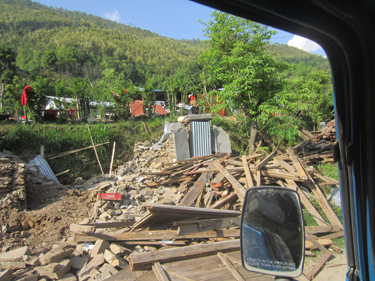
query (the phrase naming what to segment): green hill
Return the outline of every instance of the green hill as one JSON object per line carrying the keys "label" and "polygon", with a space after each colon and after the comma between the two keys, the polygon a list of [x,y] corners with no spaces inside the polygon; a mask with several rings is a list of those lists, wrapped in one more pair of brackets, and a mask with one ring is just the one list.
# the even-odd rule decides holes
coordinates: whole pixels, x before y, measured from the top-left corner
{"label": "green hill", "polygon": [[[40,74],[56,78],[67,77],[89,77],[94,80],[100,77],[102,70],[107,67],[118,69],[135,69],[140,72],[140,76],[144,76],[148,73],[166,76],[173,74],[175,70],[186,62],[197,58],[205,46],[203,42],[185,40],[181,41],[163,37],[146,30],[121,24],[84,13],[49,7],[27,0],[0,0],[0,43],[12,47],[18,54],[17,63],[21,69],[28,71],[35,76]],[[138,83],[142,83],[144,79],[139,78]]]}

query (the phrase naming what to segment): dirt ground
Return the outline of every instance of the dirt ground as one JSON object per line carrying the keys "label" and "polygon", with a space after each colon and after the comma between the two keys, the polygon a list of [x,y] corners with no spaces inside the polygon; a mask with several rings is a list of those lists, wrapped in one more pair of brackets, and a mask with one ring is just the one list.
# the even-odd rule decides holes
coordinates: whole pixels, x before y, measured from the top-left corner
{"label": "dirt ground", "polygon": [[64,241],[71,236],[69,229],[70,224],[80,222],[83,218],[87,218],[96,199],[94,193],[87,192],[83,192],[59,186],[41,186],[40,188],[27,190],[28,211],[20,211],[13,207],[6,208],[2,207],[0,211],[0,223],[3,225],[20,225],[22,229],[8,233],[1,233],[0,248],[2,251],[20,247],[21,246],[28,245],[31,254],[38,253],[46,249],[51,249],[52,245],[59,242]]}
{"label": "dirt ground", "polygon": [[[316,276],[313,280],[320,281],[332,280],[333,281],[339,281],[346,280],[347,266],[346,254],[344,250],[341,254],[335,252],[331,252],[333,256],[328,260],[323,268]],[[319,251],[316,251],[317,257],[305,257],[304,272],[308,272],[316,263],[322,255]]]}

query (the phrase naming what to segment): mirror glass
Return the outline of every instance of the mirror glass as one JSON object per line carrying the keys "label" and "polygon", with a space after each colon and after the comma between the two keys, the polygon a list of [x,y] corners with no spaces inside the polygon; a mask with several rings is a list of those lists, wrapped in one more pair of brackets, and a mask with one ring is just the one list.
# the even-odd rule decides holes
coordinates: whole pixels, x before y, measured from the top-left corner
{"label": "mirror glass", "polygon": [[241,234],[241,246],[242,262],[245,269],[261,273],[287,277],[297,277],[302,274],[304,258],[304,228],[302,211],[298,193],[293,190],[279,187],[256,187],[250,189],[246,192],[242,215]]}

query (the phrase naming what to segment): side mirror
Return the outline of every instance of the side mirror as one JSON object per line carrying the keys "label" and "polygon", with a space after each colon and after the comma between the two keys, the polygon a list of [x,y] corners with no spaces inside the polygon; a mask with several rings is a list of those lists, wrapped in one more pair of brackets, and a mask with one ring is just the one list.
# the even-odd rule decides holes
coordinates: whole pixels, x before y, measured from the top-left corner
{"label": "side mirror", "polygon": [[276,276],[296,278],[302,274],[304,261],[304,227],[302,210],[298,193],[293,190],[279,187],[254,187],[246,191],[242,214],[241,231],[241,254],[243,267],[247,270]]}

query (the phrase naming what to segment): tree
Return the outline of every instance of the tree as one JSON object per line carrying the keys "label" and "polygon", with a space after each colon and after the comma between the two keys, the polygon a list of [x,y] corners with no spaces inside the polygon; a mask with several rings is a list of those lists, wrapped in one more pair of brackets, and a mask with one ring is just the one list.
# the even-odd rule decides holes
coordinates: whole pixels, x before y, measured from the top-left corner
{"label": "tree", "polygon": [[333,109],[333,91],[331,81],[331,75],[325,71],[317,71],[309,73],[307,76],[300,77],[290,82],[290,91],[279,100],[287,106],[286,110],[288,110],[290,115],[299,115],[302,119],[302,124],[305,128],[309,128],[311,130],[316,130],[318,125],[322,122],[330,119],[332,115],[331,113]]}
{"label": "tree", "polygon": [[215,11],[211,14],[214,19],[205,24],[205,36],[209,38],[210,48],[200,56],[200,64],[202,65],[204,73],[204,81],[208,87],[212,89],[216,87],[221,87],[225,90],[212,92],[209,94],[217,96],[217,109],[228,107],[241,111],[247,118],[251,128],[250,143],[249,143],[251,153],[254,149],[255,139],[257,132],[257,118],[261,115],[268,115],[278,107],[277,97],[283,93],[284,85],[284,81],[280,78],[280,73],[287,68],[286,63],[276,61],[270,54],[266,52],[265,47],[271,37],[277,31],[271,31],[264,25],[230,15],[222,12]]}
{"label": "tree", "polygon": [[12,81],[17,72],[16,61],[16,53],[10,48],[4,45],[0,45],[0,111],[2,107],[2,102],[4,90],[6,85],[12,83]]}

